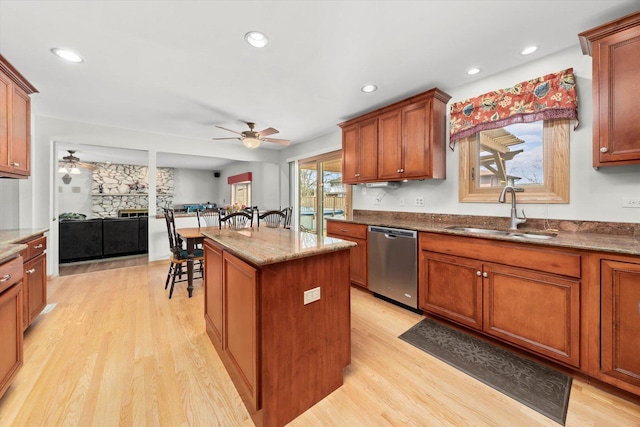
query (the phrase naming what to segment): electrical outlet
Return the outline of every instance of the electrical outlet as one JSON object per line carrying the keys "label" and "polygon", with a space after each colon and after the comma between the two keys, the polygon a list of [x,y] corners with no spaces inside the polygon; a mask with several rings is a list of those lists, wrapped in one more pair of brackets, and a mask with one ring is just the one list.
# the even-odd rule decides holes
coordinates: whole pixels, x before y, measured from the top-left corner
{"label": "electrical outlet", "polygon": [[406,205],[405,204],[404,198],[401,198],[399,201],[399,205],[402,206]]}
{"label": "electrical outlet", "polygon": [[367,195],[367,190],[366,186],[362,186],[361,193],[363,196]]}
{"label": "electrical outlet", "polygon": [[415,206],[418,207],[423,207],[424,205],[424,198],[422,197],[416,197],[415,200]]}
{"label": "electrical outlet", "polygon": [[311,289],[304,292],[304,296],[303,299],[304,305],[320,300],[320,287],[316,287],[316,288]]}
{"label": "electrical outlet", "polygon": [[636,197],[623,197],[622,200],[622,207],[633,208],[640,208],[640,198]]}

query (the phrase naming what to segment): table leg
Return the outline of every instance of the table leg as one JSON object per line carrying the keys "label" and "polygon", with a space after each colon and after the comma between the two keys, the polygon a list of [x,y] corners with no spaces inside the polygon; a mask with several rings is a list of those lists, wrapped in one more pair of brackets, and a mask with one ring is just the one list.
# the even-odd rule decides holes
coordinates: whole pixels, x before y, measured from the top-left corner
{"label": "table leg", "polygon": [[188,256],[187,267],[188,284],[187,288],[189,297],[190,299],[192,297],[193,287],[193,278],[194,256],[194,239],[189,238],[187,241],[187,252]]}

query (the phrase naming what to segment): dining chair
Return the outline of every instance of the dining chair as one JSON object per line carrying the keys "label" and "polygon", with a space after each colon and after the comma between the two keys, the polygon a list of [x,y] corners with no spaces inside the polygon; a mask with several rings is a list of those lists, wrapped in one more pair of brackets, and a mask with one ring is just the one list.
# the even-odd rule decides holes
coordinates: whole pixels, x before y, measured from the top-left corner
{"label": "dining chair", "polygon": [[[183,248],[183,241],[176,231],[174,213],[172,209],[165,209],[164,214],[166,222],[171,255],[170,256],[170,265],[169,270],[165,284],[165,291],[171,280],[171,285],[169,294],[169,298],[172,298],[174,287],[176,282],[183,282],[189,280],[182,276],[187,274],[186,268],[182,267],[189,261],[187,250]],[[199,276],[193,278],[203,278],[203,268],[204,256],[203,249],[195,249],[193,258],[194,264],[197,262],[200,268],[194,269],[194,273],[198,272]]]}
{"label": "dining chair", "polygon": [[259,228],[262,221],[267,227],[276,228],[281,227],[285,227],[287,217],[283,211],[277,210],[271,210],[262,213],[258,215],[258,226]]}
{"label": "dining chair", "polygon": [[293,212],[293,208],[292,206],[288,206],[283,209],[282,210],[286,217],[284,223],[284,228],[290,229],[291,228],[291,224]]}
{"label": "dining chair", "polygon": [[199,227],[207,227],[212,226],[219,225],[220,210],[216,208],[208,208],[201,211],[197,211],[198,223]]}
{"label": "dining chair", "polygon": [[254,215],[244,210],[241,211],[233,212],[223,216],[219,217],[219,228],[221,229],[225,226],[232,229],[239,229],[253,226],[253,219]]}

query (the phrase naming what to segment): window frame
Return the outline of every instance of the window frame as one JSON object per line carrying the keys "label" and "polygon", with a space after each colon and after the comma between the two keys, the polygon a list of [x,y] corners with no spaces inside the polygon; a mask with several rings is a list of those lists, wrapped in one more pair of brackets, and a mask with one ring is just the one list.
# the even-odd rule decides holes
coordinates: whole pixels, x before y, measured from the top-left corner
{"label": "window frame", "polygon": [[244,203],[247,207],[252,206],[252,185],[251,181],[244,181],[242,182],[238,182],[231,185],[231,203],[232,205],[238,202],[237,191],[242,187],[246,187],[246,193],[247,199],[246,203]]}
{"label": "window frame", "polygon": [[[544,185],[527,185],[524,192],[518,194],[519,203],[540,204],[558,204],[569,203],[569,145],[570,119],[565,119],[544,120],[543,145]],[[458,141],[459,155],[459,203],[498,203],[498,196],[503,188],[497,187],[476,187],[474,177],[477,173],[472,173],[472,168],[477,168],[479,152],[478,147],[478,132],[468,137]]]}

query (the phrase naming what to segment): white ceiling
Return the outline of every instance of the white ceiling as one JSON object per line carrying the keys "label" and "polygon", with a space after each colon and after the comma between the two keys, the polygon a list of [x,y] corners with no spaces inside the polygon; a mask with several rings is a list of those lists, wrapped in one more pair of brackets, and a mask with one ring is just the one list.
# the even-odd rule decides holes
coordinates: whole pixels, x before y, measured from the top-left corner
{"label": "white ceiling", "polygon": [[[0,52],[41,92],[32,96],[36,115],[200,139],[234,136],[215,125],[244,131],[244,122],[255,121],[257,130],[272,126],[281,132],[272,136],[302,142],[336,129],[336,124],[362,113],[436,86],[446,91],[509,68],[573,46],[578,49],[577,33],[639,9],[640,0],[564,0],[332,1],[206,1],[144,0],[116,1],[0,0]],[[67,64],[49,52],[54,47],[72,48],[87,60],[82,64]],[[263,50],[250,47],[242,36],[251,29],[265,32],[271,41]],[[380,89],[371,95],[360,92],[361,85],[374,82]],[[540,46],[538,52],[526,57],[518,53],[531,43]],[[473,65],[484,70],[476,76],[468,76],[465,71]],[[276,144],[263,144],[278,150]]]}

